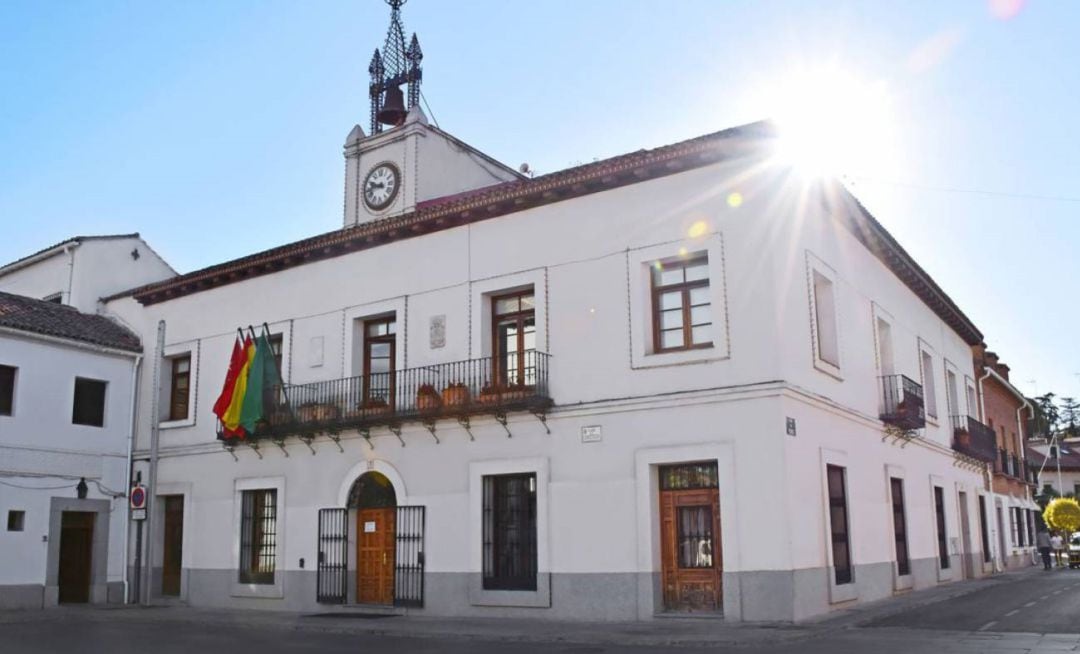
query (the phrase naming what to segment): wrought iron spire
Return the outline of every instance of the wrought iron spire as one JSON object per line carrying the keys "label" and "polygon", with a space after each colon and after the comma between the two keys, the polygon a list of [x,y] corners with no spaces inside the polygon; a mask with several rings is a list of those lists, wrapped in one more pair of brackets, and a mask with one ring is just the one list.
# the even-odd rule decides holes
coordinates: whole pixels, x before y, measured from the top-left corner
{"label": "wrought iron spire", "polygon": [[[381,132],[385,123],[394,124],[392,118],[400,114],[390,109],[397,109],[387,105],[387,92],[398,88],[403,84],[408,83],[407,105],[403,108],[406,112],[419,103],[420,85],[422,78],[421,62],[423,57],[417,37],[414,32],[407,48],[400,10],[407,0],[385,0],[392,10],[390,23],[382,52],[376,49],[369,67],[371,78],[369,93],[371,101],[371,134]],[[398,93],[398,103],[401,97]]]}

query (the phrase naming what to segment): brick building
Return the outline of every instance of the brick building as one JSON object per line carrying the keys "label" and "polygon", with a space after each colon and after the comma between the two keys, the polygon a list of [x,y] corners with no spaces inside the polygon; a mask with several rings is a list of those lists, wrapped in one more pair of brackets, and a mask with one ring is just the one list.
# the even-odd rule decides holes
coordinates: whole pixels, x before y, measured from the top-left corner
{"label": "brick building", "polygon": [[1032,408],[1023,394],[1009,382],[1010,367],[999,360],[998,355],[981,344],[973,348],[974,366],[977,376],[983,425],[993,436],[996,454],[991,483],[994,520],[997,530],[994,546],[997,562],[1004,567],[1013,567],[1030,564],[1036,524],[1035,514],[1039,509],[1033,498],[1035,481],[1035,474],[1025,455],[1024,440],[1024,427]]}

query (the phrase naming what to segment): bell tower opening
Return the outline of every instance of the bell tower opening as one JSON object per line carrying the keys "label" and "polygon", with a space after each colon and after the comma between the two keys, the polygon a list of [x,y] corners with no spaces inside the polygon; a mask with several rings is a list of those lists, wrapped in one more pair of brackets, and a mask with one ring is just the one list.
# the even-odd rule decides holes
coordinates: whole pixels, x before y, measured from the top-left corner
{"label": "bell tower opening", "polygon": [[[392,9],[390,23],[382,51],[376,48],[369,66],[370,77],[369,93],[371,104],[370,129],[372,135],[381,133],[385,127],[393,127],[402,125],[409,111],[419,104],[422,75],[421,63],[423,56],[416,33],[412,34],[411,41],[406,46],[400,10],[407,0],[386,0]],[[407,83],[407,99],[400,88]]]}

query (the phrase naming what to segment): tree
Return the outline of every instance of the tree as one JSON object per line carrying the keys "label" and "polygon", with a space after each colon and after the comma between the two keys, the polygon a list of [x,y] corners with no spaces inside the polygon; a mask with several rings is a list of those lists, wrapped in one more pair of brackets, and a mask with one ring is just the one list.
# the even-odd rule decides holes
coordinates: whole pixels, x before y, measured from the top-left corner
{"label": "tree", "polygon": [[1058,498],[1049,502],[1043,514],[1044,521],[1051,529],[1068,533],[1080,531],[1080,505],[1075,498]]}
{"label": "tree", "polygon": [[1080,404],[1074,398],[1068,397],[1063,397],[1058,401],[1060,419],[1063,424],[1063,431],[1070,437],[1075,437],[1080,435]]}
{"label": "tree", "polygon": [[1056,433],[1058,425],[1060,421],[1060,413],[1055,401],[1056,394],[1049,392],[1041,396],[1034,398],[1034,405],[1035,412],[1033,436],[1048,438]]}

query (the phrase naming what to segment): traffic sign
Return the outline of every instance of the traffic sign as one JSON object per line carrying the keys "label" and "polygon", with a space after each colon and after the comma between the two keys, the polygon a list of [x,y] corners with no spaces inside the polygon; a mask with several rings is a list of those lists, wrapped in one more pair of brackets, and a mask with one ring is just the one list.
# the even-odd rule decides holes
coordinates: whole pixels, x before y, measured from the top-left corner
{"label": "traffic sign", "polygon": [[130,502],[130,506],[132,510],[146,509],[146,489],[141,485],[137,485],[132,488],[129,496]]}

